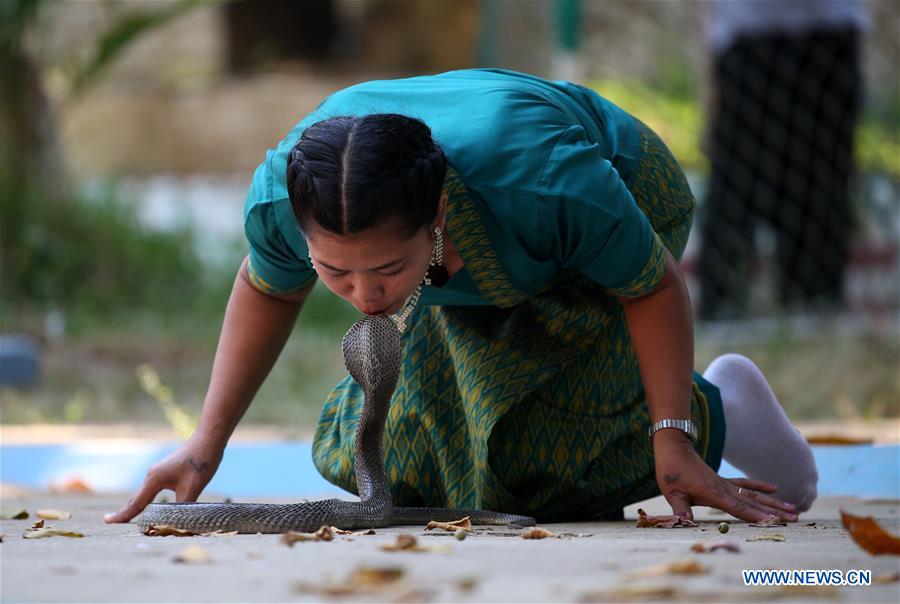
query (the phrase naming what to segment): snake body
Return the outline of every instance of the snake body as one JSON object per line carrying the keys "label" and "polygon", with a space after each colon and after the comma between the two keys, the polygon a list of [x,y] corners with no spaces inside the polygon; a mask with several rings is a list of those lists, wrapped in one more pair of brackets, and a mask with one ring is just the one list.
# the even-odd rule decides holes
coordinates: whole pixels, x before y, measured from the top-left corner
{"label": "snake body", "polygon": [[289,504],[222,503],[152,503],[133,521],[144,530],[151,525],[168,525],[197,532],[234,531],[241,533],[280,533],[288,531],[313,531],[324,525],[347,529],[422,524],[430,520],[449,521],[469,516],[473,524],[532,526],[536,521],[529,517],[489,511],[422,507],[394,507],[383,462],[382,437],[385,422],[400,370],[401,345],[399,328],[388,316],[364,316],[354,324],[343,338],[342,349],[344,362],[350,374],[363,390],[364,400],[355,440],[356,477],[360,502],[335,499]]}

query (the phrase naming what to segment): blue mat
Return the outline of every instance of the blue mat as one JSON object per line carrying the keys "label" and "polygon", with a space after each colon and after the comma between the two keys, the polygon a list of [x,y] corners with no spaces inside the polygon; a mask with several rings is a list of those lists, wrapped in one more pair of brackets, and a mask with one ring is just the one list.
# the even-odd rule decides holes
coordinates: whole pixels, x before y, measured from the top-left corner
{"label": "blue mat", "polygon": [[[148,468],[176,449],[178,444],[168,445],[135,443],[127,445],[0,445],[0,482],[43,489],[70,478],[79,477],[97,491],[132,491],[141,484]],[[220,468],[206,491],[241,499],[252,497],[316,497],[341,490],[321,478],[312,464],[310,443],[234,443],[226,449]],[[819,495],[845,495],[869,498],[900,499],[900,446],[855,445],[851,446],[817,446],[813,448],[820,476]],[[724,462],[719,474],[728,477],[741,476],[737,470]]]}

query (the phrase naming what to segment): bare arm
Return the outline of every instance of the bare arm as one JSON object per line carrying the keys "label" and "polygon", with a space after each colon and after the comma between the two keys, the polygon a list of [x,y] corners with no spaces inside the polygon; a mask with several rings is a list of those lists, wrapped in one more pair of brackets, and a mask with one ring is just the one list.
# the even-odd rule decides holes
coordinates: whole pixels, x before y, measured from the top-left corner
{"label": "bare arm", "polygon": [[[669,252],[665,250],[666,268],[664,277],[652,293],[640,298],[621,298],[625,311],[628,328],[636,353],[649,408],[651,423],[667,418],[678,419],[690,419],[693,363],[693,331],[691,306],[686,287],[676,262]],[[655,442],[658,437],[669,438],[679,435],[677,430],[662,430],[653,437]]]}
{"label": "bare arm", "polygon": [[[621,298],[629,331],[638,361],[652,423],[666,418],[691,419],[693,355],[693,334],[691,306],[686,286],[675,259],[666,251],[666,272],[659,285],[649,295],[635,299]],[[791,521],[797,521],[790,505],[778,501],[766,494],[776,491],[776,486],[747,479],[725,479],[719,476],[701,459],[689,437],[679,429],[663,429],[652,435],[656,478],[661,491],[677,515],[692,518],[691,505],[706,505],[716,507],[746,521],[761,521],[772,515]]]}
{"label": "bare arm", "polygon": [[143,510],[162,489],[175,490],[177,501],[195,501],[216,472],[229,438],[279,356],[289,336],[300,310],[315,282],[297,293],[275,296],[263,293],[251,285],[247,273],[247,262],[245,258],[237,275],[227,306],[223,325],[214,361],[210,383],[196,431],[182,447],[148,470],[144,483],[119,512],[105,516],[105,522],[127,522]]}
{"label": "bare arm", "polygon": [[226,310],[224,322],[213,365],[211,378],[197,430],[204,437],[224,446],[282,351],[304,302],[315,282],[300,292],[275,296],[261,292],[251,285],[247,273],[247,260],[245,259],[237,275]]}

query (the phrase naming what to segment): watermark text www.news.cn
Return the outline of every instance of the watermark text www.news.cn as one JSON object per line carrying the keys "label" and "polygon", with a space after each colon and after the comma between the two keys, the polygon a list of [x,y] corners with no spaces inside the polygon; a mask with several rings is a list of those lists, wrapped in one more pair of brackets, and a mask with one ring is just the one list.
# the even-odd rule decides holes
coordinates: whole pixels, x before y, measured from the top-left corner
{"label": "watermark text www.news.cn", "polygon": [[828,570],[821,569],[817,570],[742,570],[742,576],[745,586],[799,586],[803,585],[816,586],[867,586],[871,585],[872,575],[871,570],[851,570],[843,571],[835,569]]}

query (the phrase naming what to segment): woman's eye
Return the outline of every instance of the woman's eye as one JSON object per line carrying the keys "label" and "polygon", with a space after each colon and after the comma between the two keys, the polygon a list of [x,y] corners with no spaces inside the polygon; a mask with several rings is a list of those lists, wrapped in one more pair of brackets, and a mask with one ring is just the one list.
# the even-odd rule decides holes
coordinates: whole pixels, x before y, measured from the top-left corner
{"label": "woman's eye", "polygon": [[393,276],[399,275],[403,270],[403,268],[391,272],[385,273],[380,273],[384,276],[390,277]]}
{"label": "woman's eye", "polygon": [[329,276],[333,278],[340,278],[345,276],[349,273],[345,272],[331,272],[330,271]]}

